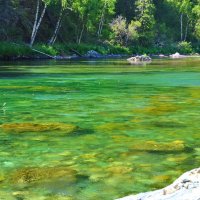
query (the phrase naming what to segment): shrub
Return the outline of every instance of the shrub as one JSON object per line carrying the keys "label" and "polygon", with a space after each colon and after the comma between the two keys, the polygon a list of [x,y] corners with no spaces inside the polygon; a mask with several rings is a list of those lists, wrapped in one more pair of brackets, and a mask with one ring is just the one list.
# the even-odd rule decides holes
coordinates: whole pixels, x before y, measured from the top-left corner
{"label": "shrub", "polygon": [[38,44],[34,46],[35,49],[47,54],[54,56],[58,55],[58,51],[52,46],[46,45],[42,45]]}
{"label": "shrub", "polygon": [[7,57],[11,57],[26,56],[31,55],[32,52],[30,48],[24,45],[19,45],[14,43],[6,42],[0,42],[0,56],[4,58]]}
{"label": "shrub", "polygon": [[179,42],[177,46],[179,53],[185,54],[189,54],[193,52],[192,46],[190,42],[182,41],[183,42]]}

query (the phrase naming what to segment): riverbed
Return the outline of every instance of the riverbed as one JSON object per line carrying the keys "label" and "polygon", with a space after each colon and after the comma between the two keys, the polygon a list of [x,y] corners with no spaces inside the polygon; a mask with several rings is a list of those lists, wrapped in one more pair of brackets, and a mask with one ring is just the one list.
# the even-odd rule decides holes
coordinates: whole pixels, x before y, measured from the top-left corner
{"label": "riverbed", "polygon": [[94,60],[72,61],[41,61],[7,62],[0,62],[0,195],[0,199],[13,200],[19,199],[70,200],[110,200],[128,195],[162,188],[171,183],[184,172],[199,166],[200,156],[200,143],[199,139],[200,125],[200,58],[188,58],[186,59],[157,59],[150,63],[142,65],[131,65],[125,60]]}

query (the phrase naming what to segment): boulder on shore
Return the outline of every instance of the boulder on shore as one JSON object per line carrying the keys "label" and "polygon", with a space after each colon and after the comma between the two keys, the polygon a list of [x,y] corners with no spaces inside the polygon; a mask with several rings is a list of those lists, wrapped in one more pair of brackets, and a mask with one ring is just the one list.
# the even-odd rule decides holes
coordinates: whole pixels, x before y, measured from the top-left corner
{"label": "boulder on shore", "polygon": [[170,185],[162,189],[154,191],[147,192],[145,193],[141,193],[137,195],[134,195],[128,196],[117,200],[199,200],[200,198],[200,168],[197,168],[185,173],[182,175],[175,181]]}
{"label": "boulder on shore", "polygon": [[126,60],[132,64],[135,64],[145,62],[150,62],[151,60],[152,59],[148,56],[144,55],[140,56],[137,56],[129,58]]}
{"label": "boulder on shore", "polygon": [[100,58],[102,55],[96,51],[95,50],[91,50],[87,52],[86,56],[90,58]]}
{"label": "boulder on shore", "polygon": [[179,54],[181,53],[176,52],[175,54],[171,54],[170,57],[171,58],[184,58],[188,56],[183,55]]}

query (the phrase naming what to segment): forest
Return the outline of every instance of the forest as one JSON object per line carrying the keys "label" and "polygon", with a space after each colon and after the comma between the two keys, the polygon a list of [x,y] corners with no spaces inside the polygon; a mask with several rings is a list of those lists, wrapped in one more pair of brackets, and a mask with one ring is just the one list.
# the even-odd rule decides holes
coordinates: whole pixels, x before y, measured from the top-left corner
{"label": "forest", "polygon": [[[23,55],[23,48],[19,44],[28,47],[34,47],[44,51],[52,55],[63,54],[67,53],[72,47],[83,53],[87,50],[93,49],[103,54],[110,53],[168,53],[178,51],[185,53],[192,53],[200,51],[200,0],[0,0],[0,54],[11,54],[15,49]],[[27,54],[27,49],[24,50]]]}

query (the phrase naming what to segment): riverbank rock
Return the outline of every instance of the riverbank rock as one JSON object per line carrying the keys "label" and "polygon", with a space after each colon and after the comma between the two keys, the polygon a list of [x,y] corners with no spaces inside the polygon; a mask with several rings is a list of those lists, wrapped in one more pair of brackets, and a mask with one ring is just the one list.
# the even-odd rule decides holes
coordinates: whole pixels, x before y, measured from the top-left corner
{"label": "riverbank rock", "polygon": [[97,51],[91,50],[87,52],[86,56],[92,58],[97,58],[101,57],[101,53],[100,55]]}
{"label": "riverbank rock", "polygon": [[34,123],[29,122],[25,123],[9,123],[0,125],[0,129],[1,129],[5,132],[19,133],[28,132],[39,132],[56,131],[63,131],[67,134],[69,134],[74,132],[79,129],[78,128],[78,127],[72,124],[58,123]]}
{"label": "riverbank rock", "polygon": [[188,56],[182,55],[181,54],[177,52],[174,54],[170,55],[170,58],[184,58]]}
{"label": "riverbank rock", "polygon": [[144,55],[140,56],[138,56],[132,57],[127,59],[128,62],[132,64],[135,64],[143,62],[150,62],[151,60],[152,59],[148,56]]}
{"label": "riverbank rock", "polygon": [[154,191],[143,193],[136,195],[134,195],[128,196],[117,200],[199,200],[200,198],[200,168],[197,168],[185,173],[170,185],[162,189]]}

